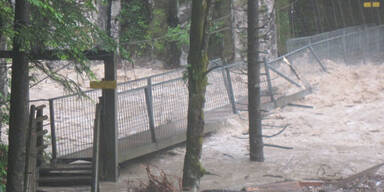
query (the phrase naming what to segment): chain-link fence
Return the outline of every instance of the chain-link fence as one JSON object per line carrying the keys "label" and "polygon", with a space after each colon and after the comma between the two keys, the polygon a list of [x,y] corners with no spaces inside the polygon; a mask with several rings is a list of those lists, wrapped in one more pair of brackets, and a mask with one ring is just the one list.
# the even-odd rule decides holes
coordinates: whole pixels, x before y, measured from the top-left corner
{"label": "chain-link fence", "polygon": [[[319,35],[311,37],[311,41],[296,40],[299,44],[290,39],[291,44],[302,45],[298,49],[291,47],[291,52],[269,62],[265,61],[261,70],[261,102],[266,106],[278,107],[306,94],[312,89],[308,79],[313,75],[323,73],[329,67],[330,62],[361,63],[374,60],[383,52],[384,38],[384,26],[360,27],[361,26],[330,32],[322,37]],[[187,124],[188,94],[187,84],[183,78],[183,69],[173,71],[119,84],[117,88],[118,106],[117,118],[119,146],[119,156],[129,153],[135,148],[168,139],[178,135],[185,135]],[[49,99],[50,108],[52,147],[53,158],[85,158],[91,156],[92,139],[93,135],[92,130],[95,105],[101,95],[101,90],[93,90],[85,92],[89,98],[81,98],[76,95],[70,95]],[[216,110],[226,108],[228,114],[247,108],[248,85],[246,63],[240,62],[223,66],[219,59],[212,62],[210,67],[217,66],[208,75],[208,85],[206,91],[206,101],[204,111],[210,117],[214,116]],[[321,39],[324,37],[331,37],[327,39]]]}
{"label": "chain-link fence", "polygon": [[308,45],[312,43],[315,43],[322,40],[326,40],[337,36],[344,35],[351,33],[358,32],[362,30],[371,26],[373,25],[356,25],[358,26],[354,26],[338,29],[333,31],[327,32],[322,33],[311,36],[294,38],[288,39],[286,43],[288,53]]}
{"label": "chain-link fence", "polygon": [[371,62],[376,63],[382,55],[384,42],[383,31],[384,33],[384,25],[377,26],[371,25],[362,25],[358,26],[350,27],[320,34],[308,37],[294,38],[287,41],[287,48],[290,52],[310,46],[319,58],[321,60],[326,62],[330,60],[338,63],[342,62],[348,65]]}

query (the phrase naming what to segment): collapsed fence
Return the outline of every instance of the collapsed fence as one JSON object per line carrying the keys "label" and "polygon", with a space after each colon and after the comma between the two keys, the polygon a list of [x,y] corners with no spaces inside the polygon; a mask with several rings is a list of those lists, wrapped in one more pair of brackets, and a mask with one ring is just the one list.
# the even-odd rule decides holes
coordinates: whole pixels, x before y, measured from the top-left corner
{"label": "collapsed fence", "polygon": [[309,46],[311,46],[321,60],[326,59],[344,63],[348,65],[370,62],[376,62],[378,57],[382,56],[381,54],[384,50],[384,29],[383,25],[375,26],[372,24],[367,25],[362,25],[344,28],[333,31],[323,33],[312,36],[295,38],[289,39],[287,42],[287,50],[290,52]]}
{"label": "collapsed fence", "polygon": [[[149,152],[181,142],[185,137],[187,121],[188,92],[182,69],[165,73],[118,84],[117,90],[118,108],[117,116],[119,148],[119,161],[124,161]],[[309,93],[312,88],[306,79],[312,75],[322,73],[327,70],[327,60],[341,61],[347,63],[353,63],[366,62],[367,58],[374,58],[381,55],[384,43],[383,33],[384,26],[362,27],[356,27],[354,32],[345,32],[327,39],[320,39],[316,41],[310,41],[302,47],[271,61],[265,61],[262,68],[261,87],[263,108],[267,110],[287,104]],[[52,159],[78,159],[92,157],[93,126],[96,102],[101,94],[101,90],[91,90],[84,93],[90,98],[79,97],[75,95],[70,95],[49,99],[52,151]],[[207,121],[222,119],[225,114],[235,113],[246,106],[247,90],[246,64],[242,62],[224,65],[216,60],[217,67],[208,74],[208,84],[206,94],[205,112]]]}

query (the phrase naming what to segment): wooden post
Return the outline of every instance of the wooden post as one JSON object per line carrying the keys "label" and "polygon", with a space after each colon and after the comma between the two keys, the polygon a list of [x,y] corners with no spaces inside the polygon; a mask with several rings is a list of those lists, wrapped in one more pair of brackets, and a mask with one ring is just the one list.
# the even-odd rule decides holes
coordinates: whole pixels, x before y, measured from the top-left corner
{"label": "wooden post", "polygon": [[55,125],[54,110],[53,101],[55,100],[50,99],[49,101],[49,105],[50,121],[51,135],[52,153],[52,161],[53,163],[56,162],[57,156],[57,149],[56,140]]}
{"label": "wooden post", "polygon": [[[101,134],[100,143],[100,150],[102,166],[101,173],[101,179],[105,181],[111,181],[116,182],[118,178],[118,130],[116,114],[117,114],[117,96],[116,89],[103,89],[102,92],[103,103],[102,106],[102,120],[100,134]],[[104,80],[109,81],[116,81],[116,66],[116,62],[117,58],[115,52],[111,52],[104,60]],[[108,0],[107,11],[107,16],[106,31],[108,36],[112,37],[111,28],[112,22],[112,0]]]}
{"label": "wooden post", "polygon": [[36,141],[36,137],[35,132],[36,127],[35,114],[36,109],[34,105],[33,104],[30,108],[29,122],[28,131],[27,129],[26,154],[24,183],[24,190],[22,191],[26,192],[35,191],[35,187],[34,182],[32,182],[33,177],[36,166],[36,161],[33,161],[33,155],[37,147],[32,144],[37,142]]}
{"label": "wooden post", "polygon": [[[103,89],[102,92],[103,101],[102,104],[103,111],[102,116],[102,123],[100,143],[101,144],[100,149],[101,157],[103,158],[102,163],[103,163],[101,172],[101,176],[102,180],[109,181],[117,181],[118,175],[118,139],[117,120],[116,116],[117,112],[117,96],[116,89]],[[105,79],[103,80],[110,81],[116,81],[116,65],[115,54],[111,53],[109,57],[104,60]]]}
{"label": "wooden post", "polygon": [[43,163],[44,153],[43,155],[44,150],[49,146],[44,144],[44,135],[47,134],[48,131],[43,129],[43,120],[48,119],[48,117],[43,115],[43,109],[45,106],[46,105],[42,105],[37,107],[36,119],[38,119],[36,123],[36,138],[37,136],[35,147],[36,145],[37,150],[36,151],[36,162],[35,167],[34,186],[36,187],[38,186],[38,182],[40,175],[39,171],[41,166]]}
{"label": "wooden post", "polygon": [[40,154],[42,150],[46,147],[43,143],[42,138],[45,133],[42,128],[44,119],[45,120],[49,118],[43,115],[43,109],[46,105],[43,105],[36,107],[33,104],[30,109],[29,123],[27,135],[26,156],[25,168],[24,187],[24,192],[35,192],[38,186],[39,170],[41,158]]}
{"label": "wooden post", "polygon": [[92,181],[91,192],[98,192],[99,190],[99,169],[100,171],[99,163],[100,155],[99,151],[100,143],[100,134],[101,114],[102,110],[101,107],[102,107],[101,103],[98,103],[96,106],[96,111],[94,123],[94,130],[93,141],[93,145],[92,174]]}
{"label": "wooden post", "polygon": [[[45,133],[43,129],[43,121],[37,121],[36,128],[37,138],[36,145],[38,148],[38,149],[42,148],[42,150],[38,150],[37,153],[37,167],[40,167],[43,162],[42,161],[43,152],[44,148],[44,135]],[[44,105],[37,107],[37,110],[36,117],[39,118],[43,117],[43,108],[46,106]]]}

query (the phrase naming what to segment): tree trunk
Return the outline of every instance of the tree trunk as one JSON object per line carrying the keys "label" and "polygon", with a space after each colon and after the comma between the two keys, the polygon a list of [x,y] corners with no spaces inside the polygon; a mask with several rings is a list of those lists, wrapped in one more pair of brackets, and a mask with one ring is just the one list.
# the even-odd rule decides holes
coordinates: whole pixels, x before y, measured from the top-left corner
{"label": "tree trunk", "polygon": [[29,8],[27,0],[16,0],[15,9],[15,23],[14,28],[16,32],[13,43],[13,49],[14,53],[12,67],[12,78],[11,91],[10,112],[9,137],[8,175],[7,176],[7,191],[12,192],[22,192],[23,188],[25,161],[25,147],[26,141],[25,141],[28,124],[29,102],[28,104],[29,96],[28,59],[25,50],[24,42],[22,37],[24,32],[23,28],[27,25],[29,16],[28,12]]}
{"label": "tree trunk", "polygon": [[107,20],[108,14],[107,16],[108,3],[105,2],[105,0],[96,0],[97,17],[96,21],[96,25],[102,30],[106,30],[107,26]]}
{"label": "tree trunk", "polygon": [[250,161],[256,161],[263,162],[264,160],[263,148],[262,131],[261,122],[260,99],[260,72],[259,49],[259,41],[258,36],[259,32],[258,27],[259,16],[258,5],[258,0],[248,0],[248,100],[249,104],[248,108],[249,114],[249,132],[250,154]]}
{"label": "tree trunk", "polygon": [[190,39],[190,46],[188,58],[188,87],[189,93],[188,116],[186,151],[184,162],[183,177],[182,183],[184,191],[198,191],[200,178],[204,175],[204,170],[200,162],[202,150],[204,127],[204,114],[203,109],[205,101],[205,95],[207,83],[207,78],[206,73],[208,64],[207,45],[208,37],[206,33],[207,29],[207,18],[210,4],[210,0],[194,0],[192,3],[192,17]]}

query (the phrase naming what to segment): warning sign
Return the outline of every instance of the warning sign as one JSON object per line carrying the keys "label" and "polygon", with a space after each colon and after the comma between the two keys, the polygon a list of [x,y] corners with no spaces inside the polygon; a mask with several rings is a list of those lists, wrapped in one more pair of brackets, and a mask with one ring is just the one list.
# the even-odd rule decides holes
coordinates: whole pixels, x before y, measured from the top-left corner
{"label": "warning sign", "polygon": [[380,1],[366,1],[363,3],[363,7],[366,8],[379,8],[381,6]]}
{"label": "warning sign", "polygon": [[90,83],[90,87],[94,89],[116,89],[117,85],[116,81],[91,81]]}

